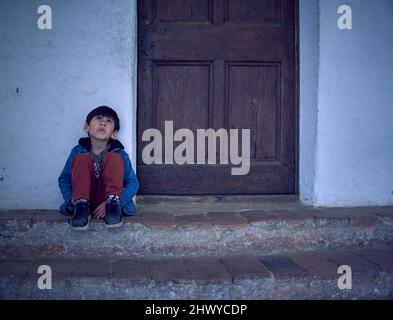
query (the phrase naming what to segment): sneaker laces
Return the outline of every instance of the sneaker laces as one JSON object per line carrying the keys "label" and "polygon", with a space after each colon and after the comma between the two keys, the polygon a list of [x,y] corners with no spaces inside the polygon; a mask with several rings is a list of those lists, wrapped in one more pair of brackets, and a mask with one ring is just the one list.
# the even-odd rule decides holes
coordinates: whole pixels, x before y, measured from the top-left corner
{"label": "sneaker laces", "polygon": [[120,197],[116,195],[109,195],[107,201],[108,204],[113,202],[118,203],[120,202]]}
{"label": "sneaker laces", "polygon": [[109,210],[107,211],[111,214],[116,214],[117,212],[118,211],[113,209],[117,208],[115,207],[120,205],[120,197],[115,195],[110,195],[107,200],[107,207]]}

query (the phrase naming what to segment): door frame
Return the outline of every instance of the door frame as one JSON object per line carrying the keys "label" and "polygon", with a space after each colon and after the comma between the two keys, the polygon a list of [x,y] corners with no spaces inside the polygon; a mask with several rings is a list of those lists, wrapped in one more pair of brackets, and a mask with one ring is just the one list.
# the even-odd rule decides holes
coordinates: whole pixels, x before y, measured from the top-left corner
{"label": "door frame", "polygon": [[[300,159],[300,83],[300,9],[300,0],[294,0],[295,4],[295,29],[295,46],[294,44],[295,52],[295,107],[295,147],[294,145],[295,151],[295,190],[294,195],[299,195],[299,189],[300,181],[299,177],[300,173],[299,169],[300,165],[299,163]],[[135,170],[137,172],[137,158],[136,153],[138,149],[139,142],[138,137],[138,87],[138,68],[139,58],[138,54],[140,42],[138,28],[139,15],[138,0],[135,0],[136,14],[135,29],[136,49],[135,47],[136,55],[134,68],[135,72],[135,85],[134,89],[135,95],[135,108],[133,113],[134,115],[134,134],[136,143],[134,144],[135,156],[133,157]]]}

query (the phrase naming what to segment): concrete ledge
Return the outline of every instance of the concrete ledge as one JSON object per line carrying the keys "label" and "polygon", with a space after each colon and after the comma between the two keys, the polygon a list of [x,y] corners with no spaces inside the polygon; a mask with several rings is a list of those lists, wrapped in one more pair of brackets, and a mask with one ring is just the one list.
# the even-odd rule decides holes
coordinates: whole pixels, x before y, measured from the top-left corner
{"label": "concrete ledge", "polygon": [[350,249],[367,247],[378,248],[393,244],[393,207],[370,207],[368,208],[337,208],[333,209],[317,208],[310,208],[299,210],[279,210],[228,212],[210,212],[205,214],[175,215],[167,213],[143,212],[140,216],[126,217],[123,228],[116,230],[106,230],[103,221],[93,220],[87,232],[77,232],[70,228],[68,219],[55,211],[0,211],[0,257],[34,257],[51,255],[56,256],[119,256],[152,257],[230,255],[239,252],[249,253],[272,254],[337,249]]}
{"label": "concrete ledge", "polygon": [[[393,299],[393,248],[386,248],[382,250],[370,250],[327,252],[276,256],[242,255],[221,257],[217,256],[213,257],[157,259],[73,258],[9,259],[0,261],[0,299],[7,299],[223,299]],[[36,271],[41,264],[49,265],[52,270],[52,290],[40,290],[37,285],[37,281],[40,276]],[[352,290],[342,290],[338,288],[338,280],[341,275],[336,271],[341,264],[349,265],[352,269]]]}

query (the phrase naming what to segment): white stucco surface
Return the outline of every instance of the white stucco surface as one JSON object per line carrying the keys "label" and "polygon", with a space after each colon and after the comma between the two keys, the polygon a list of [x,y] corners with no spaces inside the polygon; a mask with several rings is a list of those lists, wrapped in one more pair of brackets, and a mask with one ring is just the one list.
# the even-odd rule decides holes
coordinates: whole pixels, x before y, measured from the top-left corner
{"label": "white stucco surface", "polygon": [[[70,150],[84,134],[82,127],[87,113],[96,106],[109,105],[117,111],[121,119],[120,140],[131,155],[135,168],[136,132],[136,0],[55,0],[41,1],[1,0],[0,8],[0,209],[55,209],[62,201],[57,185],[57,179]],[[299,180],[300,198],[306,203],[323,206],[381,205],[393,204],[393,83],[393,2],[389,0],[353,0],[345,2],[353,8],[353,30],[340,31],[337,27],[338,7],[344,3],[339,0],[300,0],[300,33]],[[37,9],[42,3],[52,7],[53,30],[39,30]]]}
{"label": "white stucco surface", "polygon": [[355,0],[344,2],[352,7],[353,30],[338,30],[337,23],[338,17],[337,8],[344,3],[339,0],[320,0],[320,39],[319,80],[317,135],[315,191],[315,202],[319,205],[335,206],[376,205],[393,204],[393,80],[393,2],[389,0]]}
{"label": "white stucco surface", "polygon": [[[136,0],[91,0],[87,1],[71,0],[26,1],[2,0],[0,4],[0,125],[1,129],[0,142],[0,207],[4,209],[30,208],[45,209],[57,208],[62,200],[57,184],[57,178],[71,149],[85,133],[82,129],[85,117],[90,110],[99,105],[109,105],[117,111],[121,120],[119,139],[125,146],[135,163],[136,68]],[[53,30],[40,30],[37,26],[38,17],[37,8],[43,4],[49,5],[52,10]]]}
{"label": "white stucco surface", "polygon": [[[339,0],[300,0],[300,111],[300,172],[299,187],[301,200],[309,204],[321,206],[343,206],[386,205],[393,204],[393,81],[393,18],[393,2],[389,0],[379,0],[371,2],[366,0],[355,0],[343,2]],[[337,25],[339,17],[338,8],[344,4],[352,8],[352,30],[340,30]]]}
{"label": "white stucco surface", "polygon": [[315,203],[315,194],[314,189],[315,179],[316,157],[317,118],[318,102],[319,58],[319,5],[318,1],[312,0],[300,0],[299,17],[299,64],[300,70],[299,78],[300,82],[299,125],[299,196],[302,201],[306,203]]}

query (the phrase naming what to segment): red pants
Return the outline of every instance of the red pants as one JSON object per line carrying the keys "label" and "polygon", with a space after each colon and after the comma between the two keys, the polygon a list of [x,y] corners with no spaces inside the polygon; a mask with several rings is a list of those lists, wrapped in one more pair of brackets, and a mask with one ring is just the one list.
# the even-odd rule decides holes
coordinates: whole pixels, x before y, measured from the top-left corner
{"label": "red pants", "polygon": [[108,152],[103,157],[100,176],[97,178],[94,173],[94,161],[89,153],[83,153],[76,156],[72,163],[72,173],[71,177],[72,181],[72,200],[83,198],[90,201],[90,207],[92,211],[103,202],[106,201],[109,195],[116,195],[121,197],[122,193],[124,176],[124,166],[122,157],[118,153]]}

